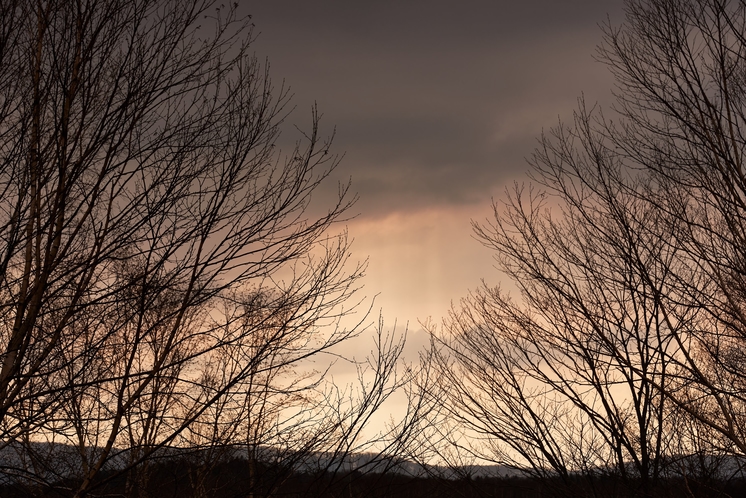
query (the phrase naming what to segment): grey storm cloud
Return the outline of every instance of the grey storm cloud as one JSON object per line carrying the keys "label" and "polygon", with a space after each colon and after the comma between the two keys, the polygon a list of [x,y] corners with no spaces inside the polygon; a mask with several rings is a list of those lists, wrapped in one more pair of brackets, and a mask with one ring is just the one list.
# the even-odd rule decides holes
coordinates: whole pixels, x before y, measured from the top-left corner
{"label": "grey storm cloud", "polygon": [[386,1],[366,2],[336,1],[264,0],[241,5],[252,16],[257,28],[256,54],[269,59],[273,79],[291,85],[297,110],[290,119],[302,125],[307,117],[302,114],[317,101],[328,131],[336,127],[335,149],[346,154],[337,178],[351,177],[361,200],[358,208],[364,216],[435,205],[468,203],[483,200],[527,167],[524,158],[531,154],[540,130],[557,124],[558,115],[568,120],[581,92],[592,100],[607,98],[612,83],[603,66],[593,60],[596,45],[602,40],[599,26],[609,16],[613,24],[622,21],[621,1],[561,1],[552,0],[445,2]]}

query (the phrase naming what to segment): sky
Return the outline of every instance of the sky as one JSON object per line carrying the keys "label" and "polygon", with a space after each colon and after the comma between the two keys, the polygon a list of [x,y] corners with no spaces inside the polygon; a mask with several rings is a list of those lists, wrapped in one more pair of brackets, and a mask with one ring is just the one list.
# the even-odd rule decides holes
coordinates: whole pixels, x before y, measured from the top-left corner
{"label": "sky", "polygon": [[509,286],[494,267],[493,254],[473,238],[471,223],[486,221],[491,215],[491,201],[500,199],[515,182],[526,182],[527,162],[541,132],[571,118],[580,96],[588,103],[611,104],[613,82],[604,65],[593,58],[602,39],[601,23],[619,24],[623,19],[622,0],[423,1],[259,0],[244,4],[256,27],[254,49],[260,59],[268,58],[274,85],[289,84],[296,108],[289,120],[302,127],[310,122],[310,108],[315,102],[322,114],[322,131],[334,135],[334,151],[345,155],[332,180],[318,194],[334,199],[338,181],[352,180],[352,190],[360,196],[346,227],[352,240],[353,260],[369,259],[363,294],[375,299],[374,315],[381,311],[388,324],[394,321],[416,333],[424,319],[440,322],[451,306],[481,284]]}

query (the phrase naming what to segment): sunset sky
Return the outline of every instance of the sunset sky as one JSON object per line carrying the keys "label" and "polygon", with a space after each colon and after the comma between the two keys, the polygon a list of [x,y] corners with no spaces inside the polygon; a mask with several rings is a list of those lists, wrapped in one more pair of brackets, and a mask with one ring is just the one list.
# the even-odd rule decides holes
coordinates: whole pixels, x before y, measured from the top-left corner
{"label": "sunset sky", "polygon": [[[600,26],[609,16],[613,25],[623,20],[621,0],[428,1],[262,0],[246,4],[259,33],[254,47],[259,58],[269,57],[272,78],[278,87],[283,79],[291,86],[297,108],[291,119],[301,125],[308,124],[312,102],[318,102],[327,134],[336,126],[335,151],[346,154],[334,178],[345,181],[350,177],[360,198],[353,211],[359,215],[348,223],[354,259],[370,258],[364,292],[369,297],[376,295],[375,312],[381,309],[388,322],[408,323],[411,331],[419,329],[418,321],[430,317],[439,322],[450,306],[485,280],[490,285],[500,284],[500,276],[493,267],[491,252],[472,238],[470,222],[489,218],[491,197],[499,199],[514,181],[524,182],[527,169],[525,158],[530,155],[542,130],[555,126],[560,118],[569,120],[581,94],[590,103],[610,104],[613,83],[603,64],[594,61],[595,48],[602,40]],[[335,195],[336,183],[331,181],[321,195]]]}

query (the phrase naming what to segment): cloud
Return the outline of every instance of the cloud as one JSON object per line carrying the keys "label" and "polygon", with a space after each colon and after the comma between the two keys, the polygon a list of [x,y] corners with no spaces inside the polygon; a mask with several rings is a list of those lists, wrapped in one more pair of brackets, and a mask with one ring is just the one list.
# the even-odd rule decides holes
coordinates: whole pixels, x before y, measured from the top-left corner
{"label": "cloud", "polygon": [[[337,126],[336,149],[347,154],[336,178],[341,181],[350,177],[362,200],[357,208],[362,216],[377,216],[430,206],[473,204],[482,202],[505,181],[526,168],[525,157],[530,156],[542,127],[555,126],[558,116],[570,118],[578,96],[585,91],[592,99],[607,95],[611,82],[602,65],[593,62],[592,53],[602,37],[596,23],[604,20],[606,12],[618,11],[620,2],[573,1],[493,2],[404,2],[394,1],[372,2],[274,0],[251,5],[261,34],[255,48],[269,55],[275,78],[285,77],[295,90],[300,120],[312,102],[318,102],[327,126]],[[334,181],[328,185],[327,195],[335,195]]]}
{"label": "cloud", "polygon": [[[352,2],[348,0],[263,0],[249,4],[260,35],[254,47],[260,57],[269,56],[272,75],[277,84],[284,78],[292,88],[297,109],[288,122],[308,125],[311,105],[316,101],[323,114],[322,131],[328,134],[336,127],[334,149],[346,155],[332,179],[321,188],[314,202],[337,196],[337,181],[345,183],[350,177],[360,200],[353,210],[360,215],[349,223],[350,234],[355,237],[354,254],[371,257],[365,292],[379,295],[375,309],[382,307],[388,322],[398,317],[401,323],[431,316],[437,320],[447,312],[451,302],[479,285],[482,277],[494,286],[500,278],[492,268],[492,254],[471,237],[470,219],[481,220],[490,215],[490,197],[501,196],[507,184],[525,178],[526,163],[542,130],[556,125],[558,118],[570,119],[582,92],[588,101],[608,102],[612,81],[604,66],[592,58],[602,36],[597,24],[605,20],[607,11],[618,22],[622,0],[587,0],[467,1],[463,2],[382,0],[375,2]],[[283,144],[291,144],[295,133],[290,125]]]}

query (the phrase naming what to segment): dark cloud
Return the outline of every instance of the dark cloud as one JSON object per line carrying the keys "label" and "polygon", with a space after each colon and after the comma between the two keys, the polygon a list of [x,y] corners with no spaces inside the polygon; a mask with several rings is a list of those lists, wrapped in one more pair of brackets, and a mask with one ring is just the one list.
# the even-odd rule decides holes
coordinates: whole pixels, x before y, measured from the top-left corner
{"label": "dark cloud", "polygon": [[316,41],[345,41],[349,44],[360,45],[374,44],[384,47],[396,46],[403,42],[414,47],[431,47],[440,48],[444,45],[462,44],[467,45],[505,39],[511,40],[532,39],[579,27],[583,28],[604,20],[607,13],[616,14],[620,9],[620,2],[593,0],[557,0],[489,1],[380,0],[373,2],[352,2],[348,0],[319,0],[312,2],[301,0],[267,0],[253,2],[246,7],[262,30],[275,30],[302,40],[311,32]]}
{"label": "dark cloud", "polygon": [[302,113],[317,100],[327,126],[337,126],[336,149],[346,153],[337,178],[351,177],[362,199],[358,207],[364,216],[385,215],[392,212],[435,205],[473,203],[488,196],[521,171],[541,129],[556,124],[558,115],[568,118],[581,91],[592,100],[606,98],[611,83],[602,66],[591,57],[602,36],[597,24],[609,16],[620,21],[621,1],[562,1],[550,0],[445,2],[388,0],[374,2],[282,0],[264,0],[243,6],[252,15],[260,34],[255,45],[258,56],[269,56],[274,80],[285,79],[293,89],[298,110],[292,118],[302,124],[306,118]]}

